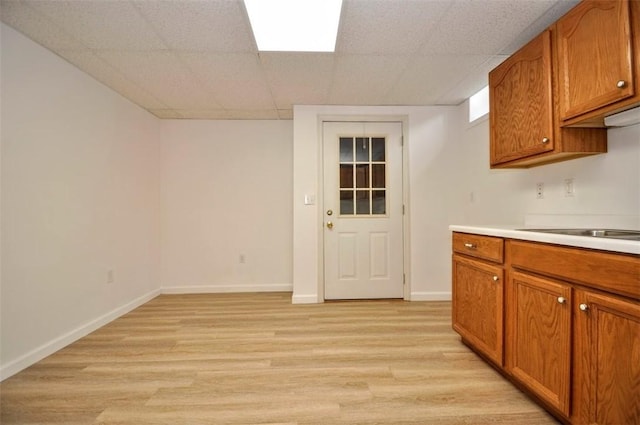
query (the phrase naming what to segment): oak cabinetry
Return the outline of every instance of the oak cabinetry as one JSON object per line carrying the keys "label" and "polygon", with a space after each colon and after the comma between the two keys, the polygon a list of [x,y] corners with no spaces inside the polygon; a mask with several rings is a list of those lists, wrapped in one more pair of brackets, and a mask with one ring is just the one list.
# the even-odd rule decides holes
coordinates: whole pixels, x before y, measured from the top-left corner
{"label": "oak cabinetry", "polygon": [[[454,233],[453,315],[454,327],[470,347],[491,359],[506,376],[531,394],[562,421],[577,425],[601,425],[640,424],[640,256],[511,239],[491,238],[489,246],[499,246],[503,240],[502,263],[473,257],[470,238],[490,238],[486,236]],[[491,273],[503,272],[506,278],[502,308],[503,316],[493,308],[500,299],[499,288],[490,286]],[[487,323],[492,329],[504,323],[503,341],[494,341],[492,332],[487,332]]]}
{"label": "oak cabinetry", "polygon": [[598,153],[606,152],[606,132],[601,129],[561,128],[557,116],[553,79],[552,31],[547,29],[489,73],[490,105],[490,164],[492,168],[513,168],[528,167]]}
{"label": "oak cabinetry", "polygon": [[571,298],[572,290],[569,285],[519,272],[512,272],[507,285],[507,331],[506,370],[516,379],[539,397],[564,415],[569,417],[571,371],[570,367],[571,357]]}
{"label": "oak cabinetry", "polygon": [[576,290],[574,306],[574,335],[573,423],[597,425],[614,424],[640,424],[640,305],[635,302],[586,290]]}
{"label": "oak cabinetry", "polygon": [[640,3],[636,0],[584,0],[557,21],[555,31],[557,51],[558,87],[560,117],[563,121],[562,125],[603,126],[604,116],[635,105],[640,104]]}
{"label": "oak cabinetry", "polygon": [[465,340],[497,365],[501,366],[503,362],[503,283],[504,271],[502,266],[503,258],[503,240],[498,238],[458,233],[453,234],[453,260],[452,319],[453,327]]}

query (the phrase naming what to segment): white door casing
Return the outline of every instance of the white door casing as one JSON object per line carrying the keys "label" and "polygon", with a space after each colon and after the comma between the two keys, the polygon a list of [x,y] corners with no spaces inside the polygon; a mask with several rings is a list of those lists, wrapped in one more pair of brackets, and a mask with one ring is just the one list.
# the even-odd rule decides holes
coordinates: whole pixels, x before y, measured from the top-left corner
{"label": "white door casing", "polygon": [[323,163],[324,289],[324,299],[353,299],[402,298],[404,294],[403,269],[403,186],[402,124],[398,122],[323,122]]}

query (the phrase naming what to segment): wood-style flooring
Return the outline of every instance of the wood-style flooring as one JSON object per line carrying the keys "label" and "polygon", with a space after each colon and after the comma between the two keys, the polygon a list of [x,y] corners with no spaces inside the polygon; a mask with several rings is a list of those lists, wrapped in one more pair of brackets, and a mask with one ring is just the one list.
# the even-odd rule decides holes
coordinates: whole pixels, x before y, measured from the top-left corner
{"label": "wood-style flooring", "polygon": [[463,345],[451,329],[450,302],[405,302],[400,300],[336,302],[314,305],[291,305],[291,293],[162,295],[1,383],[0,388],[0,423],[5,424],[128,424],[143,425],[256,424],[303,425],[390,424],[399,425],[508,424],[529,425],[558,424],[555,420]]}

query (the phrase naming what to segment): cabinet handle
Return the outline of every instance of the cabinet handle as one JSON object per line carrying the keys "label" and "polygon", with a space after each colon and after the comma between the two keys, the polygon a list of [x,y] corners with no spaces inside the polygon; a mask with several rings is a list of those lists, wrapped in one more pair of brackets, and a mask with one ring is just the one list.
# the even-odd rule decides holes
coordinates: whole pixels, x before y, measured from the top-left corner
{"label": "cabinet handle", "polygon": [[587,304],[583,303],[579,305],[579,309],[582,311],[586,311],[590,308],[589,307]]}
{"label": "cabinet handle", "polygon": [[475,249],[476,247],[477,246],[471,243],[466,243],[463,245],[467,248],[471,249]]}
{"label": "cabinet handle", "polygon": [[617,83],[617,87],[620,88],[624,88],[626,85],[626,81],[622,80],[619,80]]}
{"label": "cabinet handle", "polygon": [[494,280],[492,281],[498,281],[499,279],[499,277],[498,276],[494,275],[492,279]]}
{"label": "cabinet handle", "polygon": [[549,143],[550,139],[546,137],[543,137],[542,139],[542,143],[545,144]]}
{"label": "cabinet handle", "polygon": [[563,304],[566,302],[566,298],[561,296],[557,298],[558,303]]}

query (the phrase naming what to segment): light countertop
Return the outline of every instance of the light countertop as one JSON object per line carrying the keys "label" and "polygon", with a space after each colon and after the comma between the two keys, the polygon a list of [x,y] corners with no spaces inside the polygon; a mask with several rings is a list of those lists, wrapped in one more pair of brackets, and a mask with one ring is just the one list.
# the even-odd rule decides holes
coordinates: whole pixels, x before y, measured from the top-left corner
{"label": "light countertop", "polygon": [[599,237],[575,236],[518,230],[527,228],[527,226],[519,225],[449,225],[451,231],[491,236],[532,241],[577,247],[640,255],[640,241],[633,241]]}

